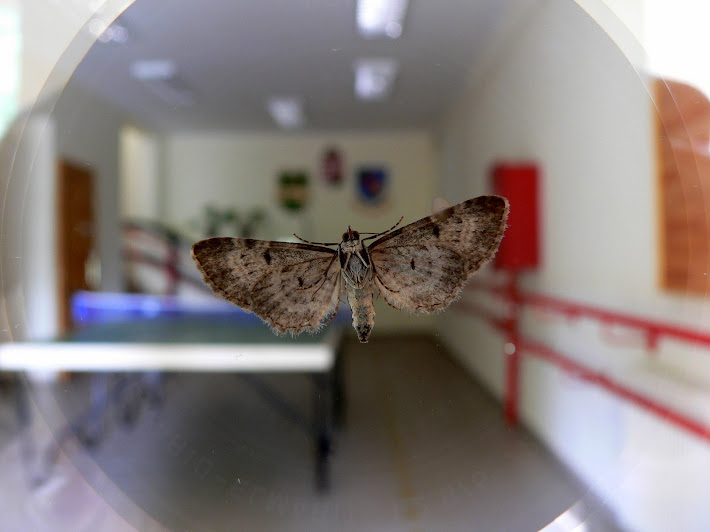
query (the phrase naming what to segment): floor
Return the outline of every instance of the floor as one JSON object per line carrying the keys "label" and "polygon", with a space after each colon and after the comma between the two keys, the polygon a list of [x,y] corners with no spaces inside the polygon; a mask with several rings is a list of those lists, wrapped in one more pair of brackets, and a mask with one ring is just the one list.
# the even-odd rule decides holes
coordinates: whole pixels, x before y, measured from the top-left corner
{"label": "floor", "polygon": [[[503,422],[499,404],[462,370],[432,338],[379,338],[366,345],[348,344],[345,353],[347,401],[345,424],[338,434],[331,466],[331,485],[327,494],[318,494],[314,488],[312,443],[303,430],[268,407],[240,377],[232,375],[184,374],[171,376],[166,382],[165,399],[161,407],[146,407],[129,429],[112,419],[104,442],[95,450],[87,453],[73,438],[66,441],[49,480],[32,489],[22,465],[23,439],[9,435],[15,423],[8,399],[0,402],[0,493],[0,529],[48,531],[331,531],[500,531],[571,530],[586,532],[618,530],[607,510],[523,429],[511,429]],[[34,398],[42,411],[31,428],[35,441],[50,441],[57,431],[41,424],[43,418],[60,419],[82,402],[87,392],[83,378],[51,386],[37,386]],[[304,376],[280,375],[267,380],[306,413],[310,407],[309,382]]]}

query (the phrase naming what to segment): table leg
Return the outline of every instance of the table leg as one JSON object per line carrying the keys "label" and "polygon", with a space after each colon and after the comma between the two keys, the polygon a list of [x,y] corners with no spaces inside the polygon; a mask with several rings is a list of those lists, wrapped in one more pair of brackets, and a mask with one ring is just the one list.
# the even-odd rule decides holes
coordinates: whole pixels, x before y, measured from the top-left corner
{"label": "table leg", "polygon": [[27,389],[27,385],[19,372],[14,375],[13,391],[15,404],[15,412],[18,425],[20,452],[21,459],[27,481],[29,486],[34,487],[39,484],[39,476],[36,470],[36,466],[35,461],[37,452],[36,445],[32,432],[32,416]]}
{"label": "table leg", "polygon": [[91,375],[90,388],[90,406],[89,415],[83,433],[80,438],[85,445],[89,447],[96,446],[100,441],[104,432],[109,401],[109,387],[110,373],[96,373]]}
{"label": "table leg", "polygon": [[339,429],[343,427],[345,423],[346,401],[344,368],[343,355],[343,348],[342,343],[336,351],[334,365],[331,372],[332,386],[332,417],[334,427]]}
{"label": "table leg", "polygon": [[332,376],[328,374],[313,374],[314,426],[316,473],[316,487],[319,492],[324,492],[328,490],[329,485],[328,462],[332,446],[332,398],[333,392],[332,388],[333,380]]}
{"label": "table leg", "polygon": [[322,492],[327,491],[329,483],[328,461],[332,448],[333,420],[335,410],[334,403],[334,394],[335,380],[333,370],[329,372],[310,374],[312,382],[312,391],[313,413],[312,418],[303,415],[292,406],[279,394],[268,386],[257,376],[249,374],[239,374],[240,378],[254,389],[265,400],[285,417],[304,429],[313,438],[315,449],[315,476],[317,491]]}

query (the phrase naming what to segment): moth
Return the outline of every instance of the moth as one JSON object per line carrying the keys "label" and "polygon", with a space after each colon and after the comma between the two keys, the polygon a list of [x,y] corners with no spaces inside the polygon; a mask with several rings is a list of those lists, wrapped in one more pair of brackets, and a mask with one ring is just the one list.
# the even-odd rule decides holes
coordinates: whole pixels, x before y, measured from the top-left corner
{"label": "moth", "polygon": [[216,295],[258,316],[278,334],[317,331],[334,317],[343,293],[351,307],[353,326],[361,343],[367,342],[374,326],[374,298],[378,293],[391,306],[418,314],[441,311],[458,298],[468,279],[495,255],[504,234],[509,208],[507,198],[490,195],[467,200],[397,229],[400,222],[383,233],[359,233],[348,227],[340,243],[314,243],[299,238],[304,243],[295,243],[223,237],[211,238],[197,242],[192,248],[192,256],[206,283]]}

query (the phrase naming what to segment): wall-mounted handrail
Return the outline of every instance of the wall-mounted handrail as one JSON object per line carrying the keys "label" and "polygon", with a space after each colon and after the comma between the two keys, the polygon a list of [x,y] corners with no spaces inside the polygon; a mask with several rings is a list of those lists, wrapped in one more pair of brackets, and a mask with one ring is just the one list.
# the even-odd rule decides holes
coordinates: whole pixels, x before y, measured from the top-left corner
{"label": "wall-mounted handrail", "polygon": [[[659,338],[666,337],[710,347],[710,333],[676,325],[582,303],[567,301],[559,298],[527,291],[518,291],[517,296],[521,304],[557,313],[571,318],[586,317],[607,325],[617,325],[638,330],[647,335],[649,348],[656,348]],[[508,300],[512,300],[508,287],[504,285],[493,285],[478,281],[471,283],[471,288],[492,292]]]}
{"label": "wall-mounted handrail", "polygon": [[473,289],[493,293],[512,304],[513,308],[508,316],[500,317],[483,306],[469,300],[461,300],[455,307],[458,311],[484,320],[507,337],[504,349],[506,358],[505,415],[509,423],[517,423],[518,415],[520,367],[519,356],[530,356],[547,362],[576,378],[603,388],[612,394],[652,413],[662,419],[710,442],[710,427],[696,419],[655,399],[637,391],[600,371],[589,367],[538,340],[530,339],[519,331],[519,314],[522,307],[527,306],[557,313],[569,317],[586,317],[607,325],[618,325],[639,330],[647,336],[647,348],[654,349],[660,337],[668,337],[710,347],[710,334],[696,330],[585,304],[568,301],[559,298],[518,290],[517,275],[512,274],[507,285],[496,285],[478,281],[472,284]]}
{"label": "wall-mounted handrail", "polygon": [[177,283],[186,283],[206,293],[211,293],[208,287],[201,281],[184,273],[175,265],[175,261],[170,259],[161,259],[150,255],[144,252],[133,250],[124,250],[123,256],[126,261],[137,264],[142,264],[159,271],[168,277],[169,283],[169,287],[166,291],[166,295],[174,295],[176,290]]}
{"label": "wall-mounted handrail", "polygon": [[546,361],[559,367],[576,378],[600,386],[608,391],[653,413],[665,420],[710,441],[710,427],[647,396],[632,389],[599,371],[589,368],[542,343],[523,340],[519,346],[522,351],[542,360]]}
{"label": "wall-mounted handrail", "polygon": [[[162,270],[168,281],[165,293],[169,295],[176,295],[179,284],[185,282],[205,292],[211,292],[207,286],[197,278],[189,276],[180,269],[180,252],[189,249],[190,245],[188,241],[177,232],[164,225],[157,222],[138,221],[125,221],[122,225],[122,230],[124,234],[123,256],[126,261],[146,265],[157,270]],[[146,236],[161,244],[166,253],[166,258],[160,258],[140,249],[134,249],[129,245],[130,235]]]}

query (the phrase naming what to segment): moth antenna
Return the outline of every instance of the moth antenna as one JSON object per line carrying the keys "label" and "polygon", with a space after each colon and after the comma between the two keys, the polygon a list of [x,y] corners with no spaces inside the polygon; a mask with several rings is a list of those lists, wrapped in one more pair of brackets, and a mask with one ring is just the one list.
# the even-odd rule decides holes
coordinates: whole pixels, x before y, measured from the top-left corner
{"label": "moth antenna", "polygon": [[298,235],[294,233],[293,232],[293,236],[305,243],[315,245],[319,245],[328,246],[337,245],[340,243],[331,243],[315,242],[304,239]]}
{"label": "moth antenna", "polygon": [[398,226],[399,226],[403,219],[403,215],[402,217],[400,217],[399,221],[390,228],[382,232],[378,233],[360,233],[362,234],[366,234],[373,235],[366,238],[362,239],[363,241],[366,240],[370,240],[378,237],[379,236],[383,235],[393,230]]}

